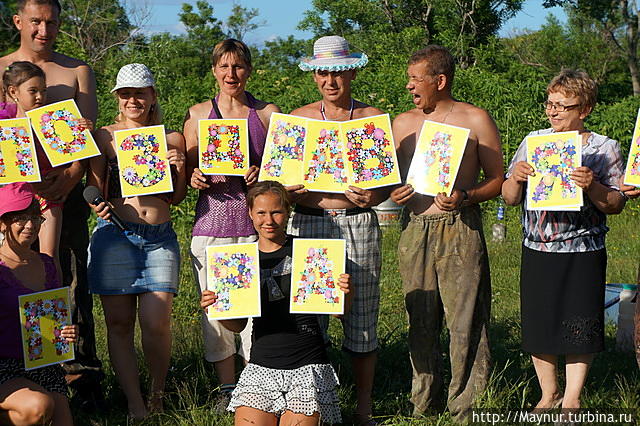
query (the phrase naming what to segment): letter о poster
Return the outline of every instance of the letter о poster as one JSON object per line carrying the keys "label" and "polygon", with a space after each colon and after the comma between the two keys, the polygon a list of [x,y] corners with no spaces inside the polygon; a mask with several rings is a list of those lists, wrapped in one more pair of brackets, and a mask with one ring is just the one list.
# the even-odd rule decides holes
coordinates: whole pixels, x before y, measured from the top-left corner
{"label": "letter \u043e poster", "polygon": [[582,164],[582,139],[577,131],[530,136],[526,137],[527,155],[527,161],[534,169],[535,176],[528,176],[527,193],[527,210],[538,210],[577,211],[583,204],[583,192],[571,178],[572,172]]}
{"label": "letter \u043e poster", "polygon": [[249,148],[248,125],[247,119],[204,119],[198,121],[199,133],[199,147],[198,152],[199,168],[204,175],[211,175],[244,176],[250,167],[249,160]]}
{"label": "letter \u043e poster", "polygon": [[88,128],[81,131],[78,120],[82,116],[73,98],[31,110],[26,113],[45,153],[49,161],[53,167],[96,156],[101,154]]}
{"label": "letter \u043e poster", "polygon": [[115,131],[114,136],[122,197],[129,197],[169,192],[173,192],[173,186],[169,163],[167,159],[167,145],[164,125],[145,127]]}
{"label": "letter \u043e poster", "polygon": [[293,265],[291,279],[290,313],[336,314],[344,314],[344,307],[345,295],[338,285],[339,275],[345,272],[346,262],[346,242],[342,239],[307,239],[295,238],[293,242]]}
{"label": "letter \u043e poster", "polygon": [[18,118],[16,119],[0,120],[0,184],[6,184],[20,182],[40,182],[41,180],[37,158],[36,149],[30,123],[28,118]]}
{"label": "letter \u043e poster", "polygon": [[238,318],[257,317],[261,315],[260,291],[260,275],[258,247],[257,243],[248,243],[246,244],[234,244],[206,247],[206,254],[207,289],[217,294],[217,301],[207,308],[208,318],[217,320]]}
{"label": "letter \u043e poster", "polygon": [[630,147],[630,150],[625,172],[624,184],[633,186],[640,187],[640,108],[637,117],[634,131]]}
{"label": "letter \u043e poster", "polygon": [[59,289],[50,290],[19,296],[19,310],[24,362],[25,369],[29,370],[73,360],[75,356],[73,344],[66,341],[61,335],[62,328],[71,324],[69,287],[57,288]]}
{"label": "letter \u043e poster", "polygon": [[417,193],[435,197],[439,193],[445,193],[447,197],[451,195],[466,147],[470,130],[468,129],[436,122],[425,120],[416,146],[407,177],[407,183],[413,186]]}
{"label": "letter \u043e poster", "polygon": [[293,185],[302,183],[304,146],[307,133],[307,119],[291,115],[272,112],[259,174],[259,181],[272,180],[277,181],[284,185]]}

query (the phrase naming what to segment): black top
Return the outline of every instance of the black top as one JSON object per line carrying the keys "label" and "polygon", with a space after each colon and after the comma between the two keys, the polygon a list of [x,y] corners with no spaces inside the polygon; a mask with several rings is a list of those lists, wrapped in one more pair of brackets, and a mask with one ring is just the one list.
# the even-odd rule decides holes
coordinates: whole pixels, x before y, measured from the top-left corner
{"label": "black top", "polygon": [[318,321],[318,316],[314,314],[291,314],[289,306],[291,287],[292,242],[294,237],[288,236],[287,240],[283,247],[274,252],[268,253],[260,251],[261,285],[261,316],[253,319],[253,340],[250,357],[250,362],[264,367],[276,369],[293,369],[312,364],[325,364],[329,362],[323,338]]}

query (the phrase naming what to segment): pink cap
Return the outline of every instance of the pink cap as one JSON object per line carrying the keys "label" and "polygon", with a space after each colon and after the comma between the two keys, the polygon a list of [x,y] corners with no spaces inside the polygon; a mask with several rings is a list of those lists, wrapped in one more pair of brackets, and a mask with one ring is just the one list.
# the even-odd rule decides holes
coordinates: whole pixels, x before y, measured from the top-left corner
{"label": "pink cap", "polygon": [[0,217],[6,213],[23,210],[29,207],[33,200],[34,193],[30,184],[22,182],[20,183],[13,183],[2,186],[0,186]]}

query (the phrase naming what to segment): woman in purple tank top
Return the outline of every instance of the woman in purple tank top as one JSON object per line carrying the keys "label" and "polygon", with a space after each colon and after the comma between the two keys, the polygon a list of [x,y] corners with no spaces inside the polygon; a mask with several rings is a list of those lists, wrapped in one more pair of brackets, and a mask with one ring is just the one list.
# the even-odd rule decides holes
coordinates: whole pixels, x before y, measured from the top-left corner
{"label": "woman in purple tank top", "polygon": [[[191,248],[191,255],[195,275],[198,279],[200,292],[206,289],[205,252],[207,246],[256,241],[255,232],[248,214],[246,199],[247,187],[256,182],[271,113],[281,111],[276,105],[255,99],[250,93],[244,90],[252,70],[250,50],[243,42],[229,38],[214,46],[212,57],[212,70],[221,91],[214,99],[194,105],[189,110],[183,126],[187,149],[187,175],[193,188],[199,190]],[[244,177],[232,176],[205,176],[198,168],[198,120],[209,118],[248,118],[251,169]],[[206,360],[214,363],[221,390],[217,408],[224,412],[231,392],[235,386],[234,355],[236,351],[234,334],[223,327],[216,321],[210,321],[203,313],[202,322]],[[251,328],[250,324],[241,334],[243,343],[241,354],[247,360],[249,355]]]}

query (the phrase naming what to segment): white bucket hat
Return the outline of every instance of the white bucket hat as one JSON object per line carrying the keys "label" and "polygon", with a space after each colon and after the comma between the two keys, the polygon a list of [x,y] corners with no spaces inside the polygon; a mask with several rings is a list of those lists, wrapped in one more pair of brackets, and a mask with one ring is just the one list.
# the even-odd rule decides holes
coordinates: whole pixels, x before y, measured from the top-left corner
{"label": "white bucket hat", "polygon": [[111,91],[112,93],[122,88],[134,88],[155,87],[155,81],[152,73],[146,65],[137,63],[131,63],[122,67],[117,74],[116,85]]}
{"label": "white bucket hat", "polygon": [[348,43],[342,36],[324,36],[315,41],[314,46],[314,53],[312,57],[308,58],[303,58],[299,64],[299,68],[305,71],[315,71],[319,70],[330,71],[341,71],[364,67],[368,61],[368,57],[363,53],[349,53]]}

